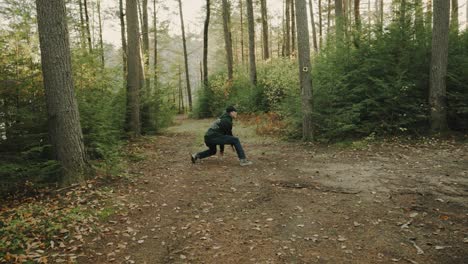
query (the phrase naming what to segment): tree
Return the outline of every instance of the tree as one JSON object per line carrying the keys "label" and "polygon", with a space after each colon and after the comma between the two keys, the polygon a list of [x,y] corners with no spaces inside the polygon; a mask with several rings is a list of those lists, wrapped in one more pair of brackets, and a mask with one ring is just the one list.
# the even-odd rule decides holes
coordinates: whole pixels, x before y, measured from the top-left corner
{"label": "tree", "polygon": [[223,23],[224,37],[225,43],[226,57],[228,73],[228,80],[232,82],[233,76],[233,52],[232,47],[231,30],[230,13],[230,9],[229,5],[228,0],[222,0],[222,9]]}
{"label": "tree", "polygon": [[144,65],[141,70],[141,74],[143,74],[144,81],[144,85],[142,93],[144,99],[142,103],[141,116],[141,123],[143,134],[151,130],[150,110],[149,101],[151,93],[150,81],[149,74],[144,72],[144,68],[148,71],[150,65],[149,46],[149,32],[148,9],[148,0],[143,0],[141,8],[142,10],[142,22],[141,20],[142,28],[142,37],[143,59]]}
{"label": "tree", "polygon": [[249,68],[250,76],[250,80],[251,84],[255,86],[257,83],[256,63],[255,52],[255,31],[253,9],[253,5],[252,0],[247,0],[247,12],[248,20],[249,42],[249,58],[250,70]]}
{"label": "tree", "polygon": [[204,24],[204,31],[203,52],[203,83],[205,88],[208,88],[208,62],[207,58],[208,50],[208,34],[209,30],[210,12],[210,0],[206,0],[206,16]]}
{"label": "tree", "polygon": [[153,0],[153,19],[154,47],[154,62],[153,66],[154,70],[154,88],[155,92],[157,90],[158,82],[158,69],[157,71],[158,63],[158,43],[157,24],[157,17],[156,0]]}
{"label": "tree", "polygon": [[125,22],[123,6],[123,0],[119,0],[119,12],[120,24],[121,32],[122,52],[122,56],[123,64],[122,62],[123,72],[123,80],[127,80],[127,47],[125,31]]}
{"label": "tree", "polygon": [[268,31],[268,24],[267,7],[266,0],[260,0],[261,6],[261,15],[262,23],[263,43],[263,57],[265,60],[269,59],[270,52],[269,51],[269,43],[268,38],[269,40]]}
{"label": "tree", "polygon": [[336,34],[337,44],[339,45],[343,43],[344,23],[343,9],[342,0],[335,0],[335,16]]}
{"label": "tree", "polygon": [[285,33],[286,33],[284,37],[285,41],[285,56],[288,57],[291,55],[291,40],[290,17],[290,1],[293,1],[291,0],[286,0],[285,3],[286,7],[285,5]]}
{"label": "tree", "polygon": [[296,44],[296,32],[295,17],[296,19],[295,13],[295,9],[294,4],[295,6],[295,0],[290,0],[291,8],[291,53],[294,54],[295,54]]}
{"label": "tree", "polygon": [[318,8],[319,26],[319,45],[320,49],[322,49],[323,41],[323,35],[322,31],[323,27],[322,22],[322,5],[321,0],[318,0]]}
{"label": "tree", "polygon": [[92,53],[92,42],[91,38],[90,23],[88,11],[88,7],[87,0],[84,0],[84,6],[85,18],[86,36],[87,36],[89,52]]}
{"label": "tree", "polygon": [[312,88],[311,69],[310,56],[309,33],[308,28],[306,0],[296,0],[295,7],[296,5],[296,14],[298,38],[298,47],[299,69],[299,75],[302,98],[301,97],[302,105],[302,120],[303,140],[312,140],[314,132],[313,130],[312,111]]}
{"label": "tree", "polygon": [[178,0],[179,4],[179,9],[181,25],[182,36],[183,44],[184,58],[185,68],[185,72],[187,89],[187,93],[189,106],[189,110],[192,111],[192,100],[190,82],[189,72],[188,63],[188,57],[186,43],[185,32],[183,16],[181,0]]}
{"label": "tree", "polygon": [[447,120],[446,89],[447,66],[448,52],[448,36],[449,26],[450,2],[446,0],[434,0],[433,15],[433,21],[434,21],[432,37],[432,46],[431,57],[429,98],[431,118],[431,131],[438,133],[442,133],[448,130]]}
{"label": "tree", "polygon": [[99,28],[99,36],[100,36],[99,40],[100,48],[101,66],[103,69],[105,66],[104,50],[103,39],[103,33],[102,29],[103,27],[103,23],[101,17],[101,0],[99,0],[95,3],[97,4],[97,8]]}
{"label": "tree", "polygon": [[245,61],[244,50],[244,25],[243,18],[244,14],[242,2],[243,2],[243,0],[239,0],[240,16],[240,23],[241,37],[240,41],[241,45],[241,55],[242,63],[243,65]]}
{"label": "tree", "polygon": [[62,0],[36,0],[37,17],[40,43],[42,68],[46,98],[50,140],[53,150],[54,157],[63,167],[61,182],[64,186],[73,183],[82,181],[86,178],[84,174],[88,169],[87,158],[85,152],[78,108],[74,92],[72,74],[70,48],[66,17],[65,2]]}
{"label": "tree", "polygon": [[[451,33],[452,31],[454,35],[458,35],[459,24],[458,17],[458,0],[451,0],[451,12],[450,27]],[[468,6],[468,3],[467,4]]]}
{"label": "tree", "polygon": [[127,32],[128,50],[127,67],[128,71],[127,78],[127,91],[128,103],[127,108],[128,116],[127,125],[131,136],[136,137],[141,134],[140,113],[140,91],[144,85],[141,82],[141,68],[140,45],[138,17],[137,4],[137,0],[126,0],[126,12]]}
{"label": "tree", "polygon": [[309,0],[309,6],[311,18],[311,23],[313,38],[313,44],[315,52],[319,51],[318,50],[317,42],[317,38],[315,26],[314,20],[313,5],[313,0]]}

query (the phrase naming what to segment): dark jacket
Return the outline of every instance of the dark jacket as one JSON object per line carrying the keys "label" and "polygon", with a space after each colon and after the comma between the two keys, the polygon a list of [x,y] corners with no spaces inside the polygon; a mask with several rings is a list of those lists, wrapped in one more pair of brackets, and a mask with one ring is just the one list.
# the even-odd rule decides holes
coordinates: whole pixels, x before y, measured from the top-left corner
{"label": "dark jacket", "polygon": [[205,134],[205,141],[221,136],[225,135],[229,135],[232,136],[232,125],[233,127],[232,117],[227,113],[225,113],[220,117],[214,122],[213,122],[211,126]]}

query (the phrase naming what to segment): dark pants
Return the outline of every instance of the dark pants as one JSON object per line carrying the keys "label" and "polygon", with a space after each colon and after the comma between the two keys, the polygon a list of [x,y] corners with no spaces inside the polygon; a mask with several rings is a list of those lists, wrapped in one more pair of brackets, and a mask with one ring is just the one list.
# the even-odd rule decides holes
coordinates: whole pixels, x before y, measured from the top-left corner
{"label": "dark pants", "polygon": [[235,148],[239,159],[245,159],[246,157],[240,142],[238,138],[233,136],[225,135],[224,136],[220,136],[215,138],[205,139],[205,143],[208,147],[209,149],[202,152],[199,152],[197,155],[199,159],[202,159],[216,154],[216,146],[219,145],[234,145]]}

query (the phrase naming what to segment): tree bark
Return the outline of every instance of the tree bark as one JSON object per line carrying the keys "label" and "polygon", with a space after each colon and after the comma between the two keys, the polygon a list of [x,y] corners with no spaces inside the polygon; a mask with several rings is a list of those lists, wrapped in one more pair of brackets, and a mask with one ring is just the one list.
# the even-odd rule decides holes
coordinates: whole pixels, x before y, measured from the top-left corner
{"label": "tree bark", "polygon": [[317,36],[316,32],[314,19],[313,6],[313,0],[309,0],[309,6],[311,19],[311,23],[313,38],[313,45],[315,52],[318,52],[317,40]]}
{"label": "tree bark", "polygon": [[250,80],[251,84],[255,86],[257,83],[256,63],[255,52],[255,31],[254,24],[253,5],[252,0],[247,0],[247,14],[248,18],[249,40],[249,54],[250,70],[249,68],[250,76]]}
{"label": "tree bark", "polygon": [[266,0],[260,0],[261,6],[262,29],[263,37],[263,56],[264,60],[268,60],[270,56],[269,47],[269,39],[268,22],[267,7]]}
{"label": "tree bark", "polygon": [[128,57],[127,61],[128,65],[127,83],[128,99],[129,104],[127,110],[129,114],[128,126],[131,137],[136,137],[141,134],[140,113],[140,91],[143,87],[141,81],[141,67],[140,46],[139,29],[137,0],[126,0],[126,15],[127,29],[128,51]]}
{"label": "tree bark", "polygon": [[311,69],[310,56],[309,33],[308,28],[306,0],[296,0],[295,7],[296,5],[296,15],[298,35],[298,47],[299,69],[299,75],[301,90],[302,112],[303,140],[313,140],[314,130],[313,131],[312,109],[312,86]]}
{"label": "tree bark", "polygon": [[158,72],[157,68],[158,64],[158,44],[157,25],[157,15],[156,4],[156,0],[153,0],[153,15],[154,41],[154,62],[153,66],[154,72],[154,89],[156,93],[158,86]]}
{"label": "tree bark", "polygon": [[291,39],[290,16],[290,1],[293,1],[291,0],[286,0],[285,6],[286,4],[285,17],[286,21],[285,22],[286,29],[285,42],[285,56],[288,57],[291,55]]}
{"label": "tree bark", "polygon": [[319,26],[319,48],[322,49],[323,41],[323,34],[322,29],[323,31],[322,18],[322,5],[321,0],[318,0],[318,8]]}
{"label": "tree bark", "polygon": [[344,24],[343,17],[342,0],[335,0],[335,18],[336,32],[336,36],[337,44],[340,45],[343,43]]}
{"label": "tree bark", "polygon": [[[122,52],[122,56],[123,64],[122,62],[123,68],[123,77],[124,83],[127,78],[127,47],[125,29],[125,18],[123,7],[123,0],[119,0],[119,13],[121,32]],[[125,87],[127,87],[126,85],[125,83]]]}
{"label": "tree bark", "polygon": [[65,5],[64,0],[36,0],[38,26],[41,54],[42,70],[45,90],[47,109],[49,137],[53,150],[54,158],[62,165],[62,172],[61,185],[68,185],[85,180],[85,173],[89,169],[85,152],[78,108],[74,92],[72,73],[70,48]]}
{"label": "tree bark", "polygon": [[141,71],[143,75],[144,83],[144,87],[142,87],[142,97],[143,95],[141,114],[141,124],[143,133],[146,133],[152,129],[151,120],[150,109],[151,87],[150,79],[149,74],[150,59],[149,52],[149,29],[148,6],[148,0],[143,0],[141,5],[142,13],[142,35],[143,61],[143,65]]}
{"label": "tree bark", "polygon": [[92,42],[91,37],[90,24],[88,10],[87,0],[84,0],[84,4],[85,18],[86,23],[85,24],[87,37],[88,43],[88,48],[90,53],[92,53]]}
{"label": "tree bark", "polygon": [[85,23],[83,11],[83,5],[81,0],[78,0],[79,5],[80,19],[80,40],[81,48],[84,50],[86,47],[86,40],[85,27]]}
{"label": "tree bark", "polygon": [[244,47],[244,25],[243,18],[244,14],[243,7],[243,3],[242,5],[243,0],[239,0],[240,14],[240,23],[241,37],[240,41],[241,45],[241,56],[242,64],[246,63],[245,62]]}
{"label": "tree bark", "polygon": [[448,36],[449,26],[450,6],[450,2],[446,0],[434,0],[433,19],[434,23],[432,37],[432,48],[430,74],[430,85],[429,98],[431,118],[431,130],[436,133],[442,133],[448,130],[447,120],[446,97],[446,80],[447,70],[448,48]]}
{"label": "tree bark", "polygon": [[207,58],[208,50],[208,35],[209,31],[210,11],[210,0],[206,0],[206,16],[204,26],[204,32],[203,53],[203,80],[204,86],[207,90],[208,88],[208,62]]}
{"label": "tree bark", "polygon": [[[456,35],[458,35],[459,24],[458,15],[458,0],[451,0],[451,12],[450,27],[450,31]],[[466,4],[468,5],[468,1]]]}
{"label": "tree bark", "polygon": [[226,58],[228,74],[228,81],[232,81],[233,77],[233,54],[232,45],[231,32],[230,13],[230,9],[229,5],[228,0],[222,0],[223,20],[223,24],[224,36],[225,44]]}
{"label": "tree bark", "polygon": [[291,8],[291,54],[295,55],[296,45],[296,28],[295,22],[296,17],[295,14],[295,10],[294,3],[295,5],[295,0],[290,0]]}
{"label": "tree bark", "polygon": [[178,0],[179,4],[180,15],[181,27],[183,44],[185,69],[186,83],[187,92],[189,107],[189,111],[192,111],[192,100],[190,82],[189,72],[188,63],[188,57],[186,44],[185,31],[183,16],[182,5],[181,0]]}
{"label": "tree bark", "polygon": [[99,41],[100,45],[100,49],[101,65],[102,69],[104,69],[105,65],[104,51],[103,40],[103,33],[102,31],[103,25],[101,17],[101,0],[97,0],[97,10],[98,14],[99,32],[99,37],[100,35]]}

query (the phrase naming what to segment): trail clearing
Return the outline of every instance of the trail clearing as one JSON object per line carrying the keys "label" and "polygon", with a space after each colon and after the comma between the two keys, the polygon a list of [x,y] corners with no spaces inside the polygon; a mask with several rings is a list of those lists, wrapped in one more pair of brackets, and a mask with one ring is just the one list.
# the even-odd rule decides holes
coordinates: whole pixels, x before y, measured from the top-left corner
{"label": "trail clearing", "polygon": [[256,136],[252,127],[235,124],[234,131],[241,139],[248,157],[255,165],[240,167],[235,154],[228,149],[224,159],[212,157],[194,165],[190,162],[189,153],[204,149],[202,135],[212,120],[197,121],[181,119],[178,124],[159,136],[142,138],[128,147],[140,157],[131,164],[128,173],[137,176],[129,186],[116,188],[113,202],[120,212],[110,218],[107,230],[85,246],[84,256],[77,259],[79,263],[450,263],[468,263],[468,150],[466,144],[432,141],[415,144],[389,143],[376,143],[360,149],[317,146],[312,144],[292,143]]}

